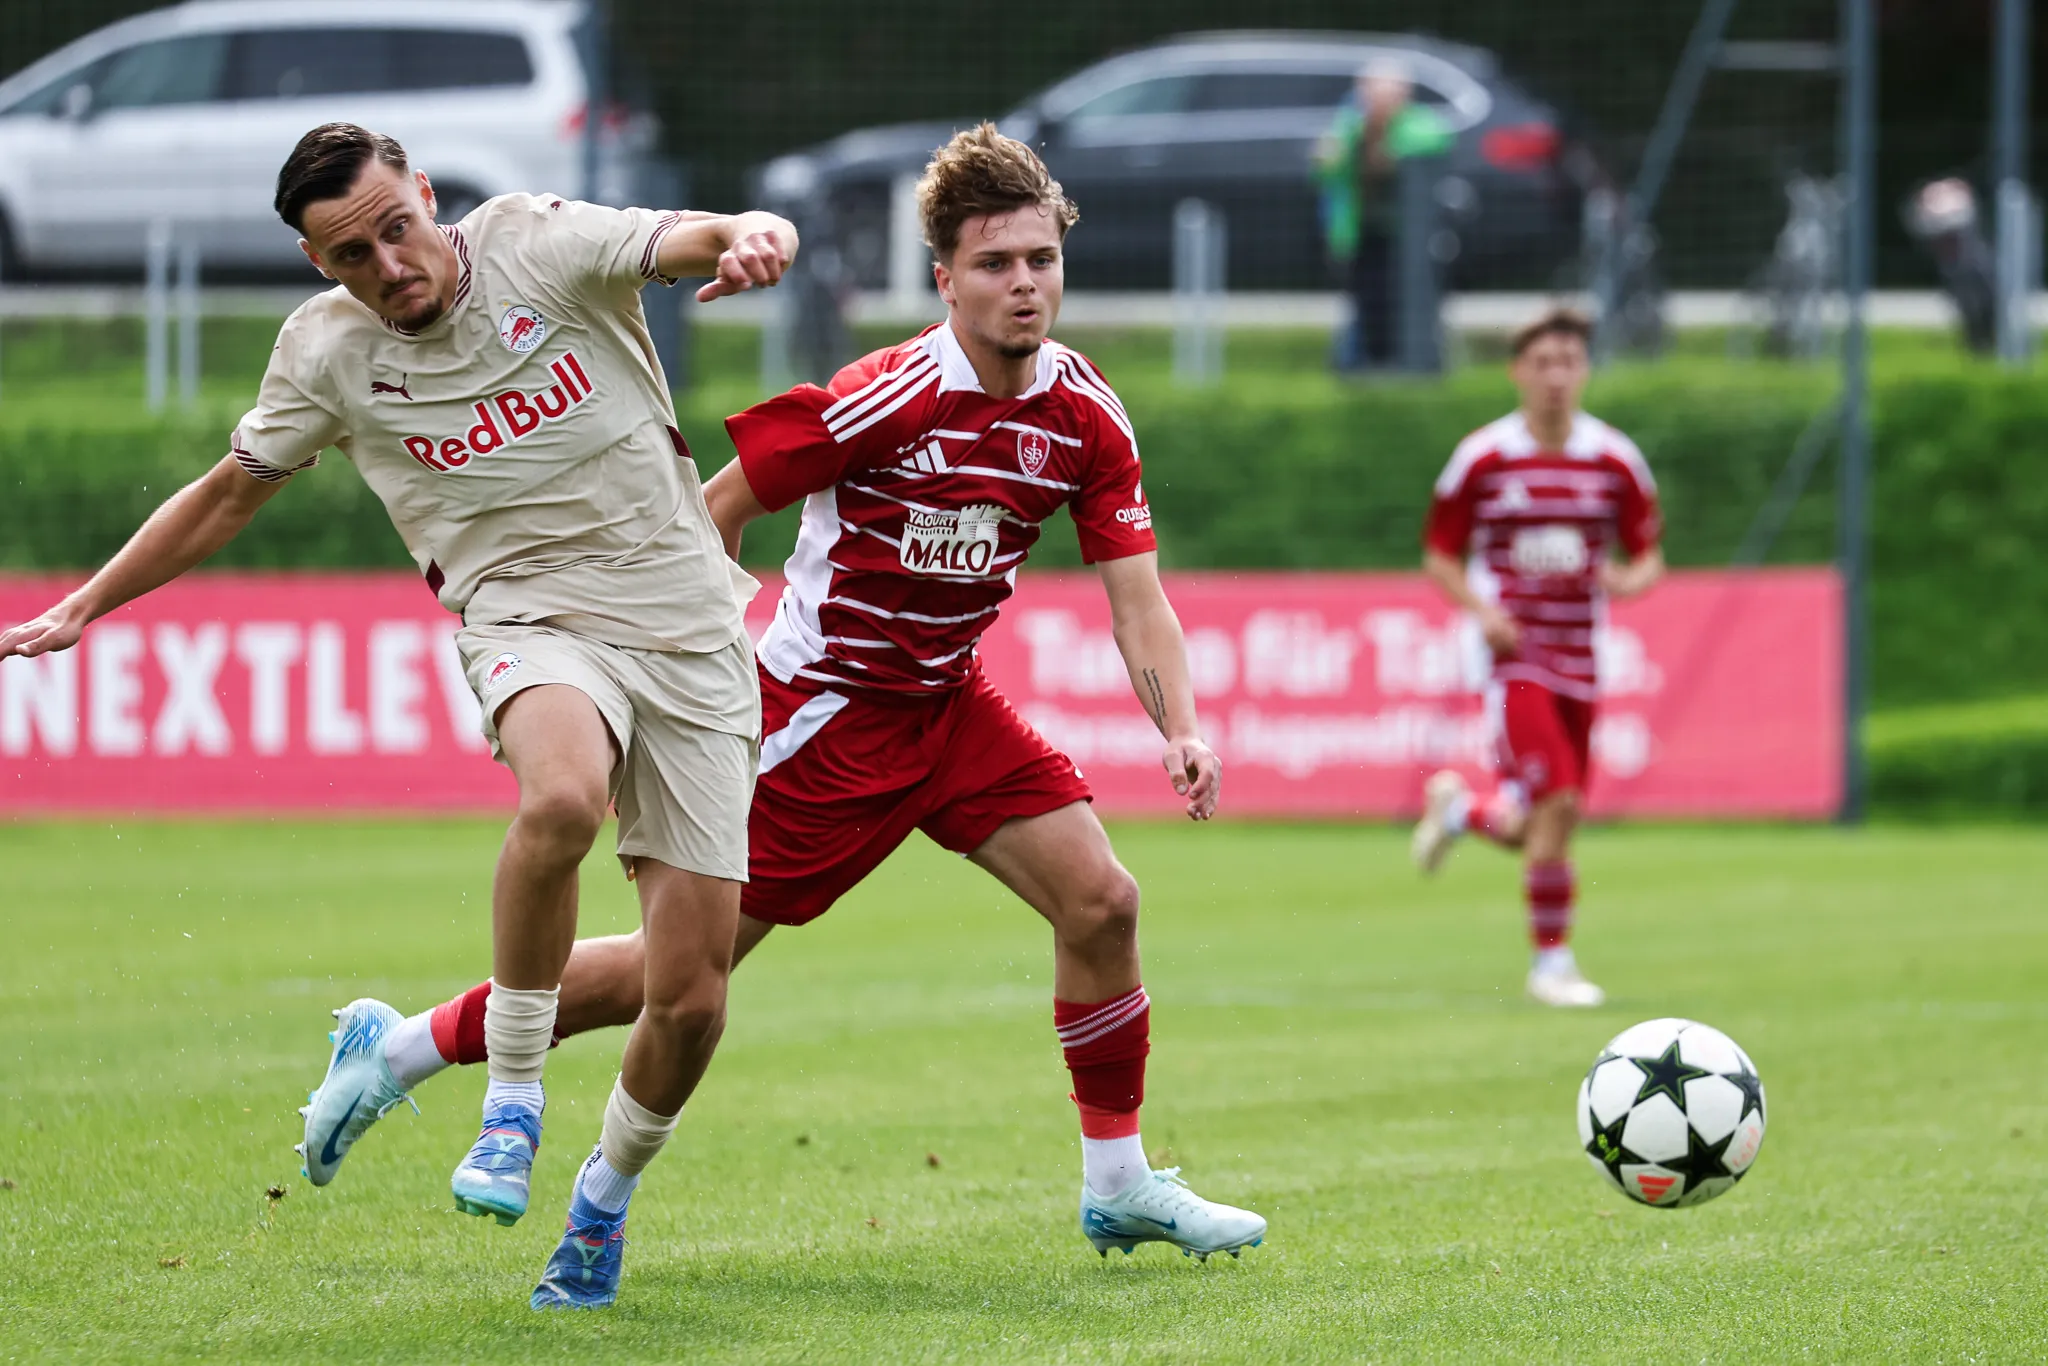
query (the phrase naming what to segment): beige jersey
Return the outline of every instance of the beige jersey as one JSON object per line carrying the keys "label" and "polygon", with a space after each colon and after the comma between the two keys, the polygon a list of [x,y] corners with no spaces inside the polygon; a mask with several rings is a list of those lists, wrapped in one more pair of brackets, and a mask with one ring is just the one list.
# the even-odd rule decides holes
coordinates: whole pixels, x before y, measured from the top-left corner
{"label": "beige jersey", "polygon": [[315,462],[324,447],[339,447],[385,505],[405,544],[443,604],[470,624],[543,623],[630,648],[711,652],[738,637],[751,580],[729,563],[704,503],[696,469],[683,443],[641,309],[640,288],[657,275],[656,249],[681,216],[514,193],[487,201],[446,233],[459,258],[459,280],[449,312],[414,335],[387,322],[338,287],[307,302],[284,323],[257,400],[236,430],[232,449],[242,467],[259,479],[278,480]]}

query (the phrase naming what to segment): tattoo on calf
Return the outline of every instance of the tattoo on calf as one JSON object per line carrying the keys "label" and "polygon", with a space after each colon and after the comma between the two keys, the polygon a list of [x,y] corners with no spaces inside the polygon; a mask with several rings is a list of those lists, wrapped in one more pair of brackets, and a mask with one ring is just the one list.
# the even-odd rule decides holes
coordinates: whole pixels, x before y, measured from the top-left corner
{"label": "tattoo on calf", "polygon": [[1142,703],[1163,736],[1166,732],[1167,720],[1165,697],[1156,670],[1146,668],[1141,671],[1144,688]]}

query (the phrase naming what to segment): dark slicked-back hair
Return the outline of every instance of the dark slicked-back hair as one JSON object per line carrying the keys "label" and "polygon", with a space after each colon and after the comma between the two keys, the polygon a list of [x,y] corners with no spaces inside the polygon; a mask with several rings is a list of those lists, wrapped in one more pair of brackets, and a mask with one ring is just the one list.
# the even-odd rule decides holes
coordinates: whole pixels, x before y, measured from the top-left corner
{"label": "dark slicked-back hair", "polygon": [[1559,307],[1551,310],[1519,329],[1511,339],[1511,354],[1517,359],[1537,341],[1546,336],[1559,335],[1576,337],[1589,348],[1595,326],[1589,317],[1574,309]]}
{"label": "dark slicked-back hair", "polygon": [[336,122],[315,127],[301,138],[279,172],[274,201],[275,212],[295,231],[303,233],[303,214],[310,204],[344,196],[373,159],[403,174],[409,168],[406,153],[397,140],[350,123]]}
{"label": "dark slicked-back hair", "polygon": [[1040,207],[1053,216],[1062,239],[1080,215],[1038,156],[1025,144],[1000,134],[993,124],[985,122],[975,128],[959,132],[934,154],[916,188],[925,241],[939,261],[949,261],[958,245],[960,229],[967,220],[985,215],[1006,214],[1027,207]]}

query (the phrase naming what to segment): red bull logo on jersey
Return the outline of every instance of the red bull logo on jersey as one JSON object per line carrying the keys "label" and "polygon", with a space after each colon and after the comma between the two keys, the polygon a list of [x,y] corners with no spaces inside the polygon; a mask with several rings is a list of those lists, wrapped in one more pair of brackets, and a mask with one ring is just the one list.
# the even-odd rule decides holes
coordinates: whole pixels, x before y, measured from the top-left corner
{"label": "red bull logo on jersey", "polygon": [[902,567],[917,573],[942,576],[985,577],[993,573],[999,545],[999,527],[1007,512],[996,505],[975,505],[956,512],[909,508],[899,554]]}
{"label": "red bull logo on jersey", "polygon": [[537,348],[547,336],[547,321],[538,310],[523,304],[516,304],[507,308],[501,318],[499,332],[502,344],[514,354],[525,355]]}
{"label": "red bull logo on jersey", "polygon": [[454,472],[466,466],[474,457],[490,453],[534,433],[547,423],[562,418],[590,396],[595,389],[572,350],[549,364],[548,372],[556,382],[544,389],[531,392],[508,390],[472,405],[476,423],[461,436],[438,438],[412,434],[401,438],[406,451],[425,468],[438,473]]}

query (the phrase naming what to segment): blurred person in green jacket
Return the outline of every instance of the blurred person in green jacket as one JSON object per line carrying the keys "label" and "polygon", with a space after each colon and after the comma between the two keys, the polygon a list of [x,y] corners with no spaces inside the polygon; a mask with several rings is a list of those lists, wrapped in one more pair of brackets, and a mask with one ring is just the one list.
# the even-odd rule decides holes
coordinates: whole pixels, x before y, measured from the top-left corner
{"label": "blurred person in green jacket", "polygon": [[1333,263],[1344,271],[1354,303],[1353,320],[1339,333],[1333,359],[1338,369],[1355,370],[1388,365],[1395,359],[1399,288],[1394,246],[1399,220],[1398,165],[1405,158],[1443,153],[1451,146],[1453,136],[1438,113],[1413,101],[1413,85],[1404,66],[1383,59],[1367,64],[1358,75],[1353,99],[1342,106],[1317,147],[1316,167],[1325,244]]}

